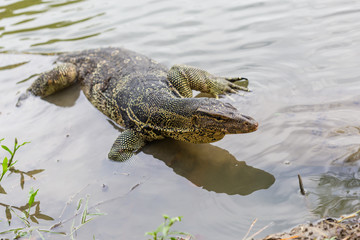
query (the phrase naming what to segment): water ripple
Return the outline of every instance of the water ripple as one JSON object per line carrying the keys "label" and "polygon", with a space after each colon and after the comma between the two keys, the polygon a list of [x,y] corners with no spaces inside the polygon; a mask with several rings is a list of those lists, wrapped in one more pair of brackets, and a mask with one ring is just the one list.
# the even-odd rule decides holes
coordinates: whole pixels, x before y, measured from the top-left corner
{"label": "water ripple", "polygon": [[75,21],[63,21],[55,22],[50,24],[42,25],[31,28],[27,28],[10,31],[4,31],[0,36],[1,37],[7,35],[20,33],[31,32],[44,29],[53,29],[62,28],[85,22],[90,20],[96,17],[103,15],[103,13],[100,13],[100,14]]}
{"label": "water ripple", "polygon": [[[61,52],[100,47],[121,46],[143,53],[169,66],[176,63],[191,64],[225,76],[244,76],[249,78],[252,92],[219,100],[229,102],[246,114],[258,120],[260,124],[258,131],[248,134],[227,136],[221,141],[208,145],[228,151],[233,157],[233,161],[245,161],[248,166],[265,171],[276,178],[275,183],[268,188],[249,193],[243,196],[219,193],[199,187],[199,173],[189,174],[194,170],[201,172],[203,177],[221,185],[220,179],[231,177],[231,171],[224,177],[211,178],[209,167],[214,171],[225,167],[220,157],[207,150],[194,146],[194,152],[204,157],[201,164],[185,165],[191,161],[179,161],[179,166],[167,167],[168,159],[188,152],[175,147],[174,153],[165,154],[171,147],[159,147],[162,158],[140,152],[137,156],[147,162],[146,169],[140,176],[155,176],[156,184],[149,184],[134,191],[132,203],[138,214],[129,214],[129,223],[122,233],[126,239],[140,239],[145,231],[152,229],[153,217],[162,213],[187,214],[183,222],[206,239],[236,239],[243,236],[254,219],[259,217],[259,228],[275,220],[273,231],[289,228],[304,217],[310,219],[314,215],[298,193],[297,173],[301,173],[312,195],[326,189],[309,179],[323,176],[334,165],[358,164],[359,152],[359,81],[360,2],[355,0],[341,0],[315,1],[307,0],[285,1],[276,0],[262,1],[182,1],[150,0],[128,1],[65,0],[57,1],[27,0],[13,0],[0,2],[0,69],[1,73],[0,108],[1,134],[25,136],[34,141],[38,152],[32,164],[42,164],[58,155],[69,160],[75,158],[78,168],[92,170],[90,178],[120,182],[107,171],[101,175],[94,166],[111,163],[106,158],[106,151],[118,134],[75,88],[64,96],[73,96],[71,104],[62,107],[38,98],[31,98],[22,109],[14,107],[19,93],[25,91],[37,74],[50,69],[55,57],[26,54],[4,54],[11,52]],[[124,214],[124,209],[111,204],[112,213],[106,220],[97,222],[95,227],[108,229],[109,239],[116,237],[118,218]],[[74,171],[69,166],[66,179],[87,178],[87,172]],[[235,187],[246,185],[245,179],[237,178],[230,183]],[[50,164],[48,168],[59,174],[58,167]],[[51,191],[44,190],[44,196],[52,196]],[[74,138],[64,138],[69,131]],[[187,173],[175,174],[185,168]],[[78,190],[69,185],[73,193]]]}

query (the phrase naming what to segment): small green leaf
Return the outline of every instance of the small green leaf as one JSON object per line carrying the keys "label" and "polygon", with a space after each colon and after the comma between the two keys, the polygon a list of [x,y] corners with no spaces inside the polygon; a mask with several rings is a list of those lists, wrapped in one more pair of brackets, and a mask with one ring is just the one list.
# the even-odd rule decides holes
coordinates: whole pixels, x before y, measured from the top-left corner
{"label": "small green leaf", "polygon": [[0,181],[1,181],[8,170],[8,161],[7,157],[5,157],[2,163],[2,172],[0,177]]}
{"label": "small green leaf", "polygon": [[26,145],[24,144],[28,144],[32,142],[23,142],[23,143],[17,146],[17,149],[21,148],[19,147]]}
{"label": "small green leaf", "polygon": [[161,232],[163,228],[165,225],[165,223],[163,223],[153,232],[157,234],[157,233]]}
{"label": "small green leaf", "polygon": [[86,208],[83,212],[81,220],[81,223],[84,224],[86,223],[87,212]]}
{"label": "small green leaf", "polygon": [[5,230],[7,231],[0,232],[0,236],[2,234],[11,233],[11,232],[15,233],[21,230],[26,229],[24,228],[14,228],[16,229]]}
{"label": "small green leaf", "polygon": [[31,143],[29,142],[24,142],[19,145],[18,144],[17,139],[15,139],[14,152],[15,153],[18,149],[26,144]]}
{"label": "small green leaf", "polygon": [[147,232],[146,231],[145,236],[147,235],[155,237],[157,235],[153,232]]}
{"label": "small green leaf", "polygon": [[44,229],[38,229],[38,231],[47,233],[56,234],[62,235],[66,235],[66,233],[64,232],[57,232]]}
{"label": "small green leaf", "polygon": [[[175,222],[180,222],[182,218],[181,216],[171,218],[167,215],[163,214],[164,221],[155,231],[151,232],[146,232],[145,236],[146,235],[149,235],[153,237],[153,240],[170,240],[175,239],[173,240],[180,239],[179,237],[171,237],[173,236],[177,236],[182,235],[188,237],[192,237],[191,234],[186,233],[177,231],[170,231],[170,230],[172,226]],[[159,237],[158,235],[159,233]]]}
{"label": "small green leaf", "polygon": [[10,153],[10,155],[13,155],[13,153],[7,146],[3,145],[1,145],[2,148]]}
{"label": "small green leaf", "polygon": [[29,140],[29,142],[25,142],[20,145],[21,146],[25,146],[23,145],[31,143]]}
{"label": "small green leaf", "polygon": [[76,208],[77,212],[80,208],[82,204],[83,199],[81,197],[78,202],[77,209]]}
{"label": "small green leaf", "polygon": [[28,202],[29,206],[29,211],[30,213],[30,209],[33,203],[34,203],[35,197],[36,196],[39,189],[38,189],[34,192],[33,188],[31,188],[29,192],[29,198]]}
{"label": "small green leaf", "polygon": [[168,234],[170,235],[177,235],[190,236],[191,238],[192,235],[188,233],[176,231],[173,231]]}
{"label": "small green leaf", "polygon": [[176,222],[180,222],[181,221],[181,217],[174,217],[169,220],[169,224],[167,225],[171,226]]}
{"label": "small green leaf", "polygon": [[164,226],[162,230],[162,233],[164,237],[167,237],[169,231],[171,226],[169,225],[165,226]]}
{"label": "small green leaf", "polygon": [[88,205],[89,197],[87,194],[86,203],[85,201],[84,211],[83,211],[81,223],[84,224],[87,222],[86,217],[87,219],[88,211]]}
{"label": "small green leaf", "polygon": [[9,158],[5,157],[2,163],[2,169],[4,175],[5,173],[8,169],[8,159]]}
{"label": "small green leaf", "polygon": [[18,238],[24,237],[28,235],[29,233],[25,231],[23,232],[19,231],[21,232],[17,233],[17,237],[18,235],[17,239]]}
{"label": "small green leaf", "polygon": [[13,167],[17,162],[17,159],[15,162],[12,162],[11,165],[9,161],[9,168]]}

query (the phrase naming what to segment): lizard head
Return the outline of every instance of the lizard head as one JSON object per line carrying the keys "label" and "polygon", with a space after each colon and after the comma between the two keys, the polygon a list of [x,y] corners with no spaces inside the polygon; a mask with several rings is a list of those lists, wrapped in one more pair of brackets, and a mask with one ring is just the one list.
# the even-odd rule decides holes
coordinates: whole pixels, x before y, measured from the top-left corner
{"label": "lizard head", "polygon": [[257,130],[258,124],[254,119],[248,116],[242,114],[234,107],[228,103],[224,103],[214,99],[207,99],[207,101],[199,106],[198,106],[193,115],[191,120],[193,125],[196,130],[201,131],[205,131],[218,132],[223,135],[228,134],[232,134],[247,133],[252,132]]}
{"label": "lizard head", "polygon": [[176,98],[174,99],[168,100],[161,106],[156,106],[158,110],[149,115],[143,115],[147,117],[141,120],[151,132],[160,131],[159,135],[193,143],[208,143],[217,141],[221,139],[227,134],[249,133],[257,130],[258,124],[253,118],[243,115],[234,107],[228,103],[224,103],[216,99],[202,98]]}
{"label": "lizard head", "polygon": [[184,131],[179,130],[177,133],[168,136],[176,139],[194,143],[208,143],[217,141],[223,138],[227,134],[249,133],[257,130],[258,124],[253,118],[243,115],[234,107],[228,103],[224,103],[216,99],[200,98],[192,98],[188,99],[182,99],[184,104],[185,100],[188,103],[182,107],[187,113],[188,117],[184,119],[181,127]]}

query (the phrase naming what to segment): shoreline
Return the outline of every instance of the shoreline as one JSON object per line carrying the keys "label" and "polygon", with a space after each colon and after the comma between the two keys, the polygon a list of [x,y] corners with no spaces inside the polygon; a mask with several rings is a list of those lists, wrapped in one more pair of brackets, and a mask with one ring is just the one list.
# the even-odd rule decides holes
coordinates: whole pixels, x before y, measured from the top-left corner
{"label": "shoreline", "polygon": [[338,219],[330,218],[322,219],[314,223],[309,223],[301,224],[293,228],[288,232],[277,233],[269,235],[262,240],[279,240],[302,239],[323,239],[334,240],[338,239],[347,240],[360,240],[360,210],[356,212],[347,216],[342,217]]}

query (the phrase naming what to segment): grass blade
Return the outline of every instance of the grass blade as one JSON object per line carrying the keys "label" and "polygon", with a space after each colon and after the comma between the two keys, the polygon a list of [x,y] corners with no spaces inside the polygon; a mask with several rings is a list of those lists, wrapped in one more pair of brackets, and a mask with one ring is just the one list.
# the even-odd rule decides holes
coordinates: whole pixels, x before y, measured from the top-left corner
{"label": "grass blade", "polygon": [[24,228],[14,228],[16,229],[5,230],[7,231],[0,232],[0,236],[2,234],[5,234],[13,232],[13,233],[26,229]]}
{"label": "grass blade", "polygon": [[8,161],[7,157],[5,157],[2,164],[2,173],[0,177],[0,182],[3,178],[3,177],[8,170]]}
{"label": "grass blade", "polygon": [[11,157],[13,154],[13,153],[7,146],[3,145],[0,146],[5,150],[10,153]]}
{"label": "grass blade", "polygon": [[38,189],[34,192],[33,188],[31,188],[29,192],[30,197],[29,195],[28,205],[29,205],[28,213],[30,216],[30,209],[33,203],[34,203],[35,197],[36,196],[39,189]]}

